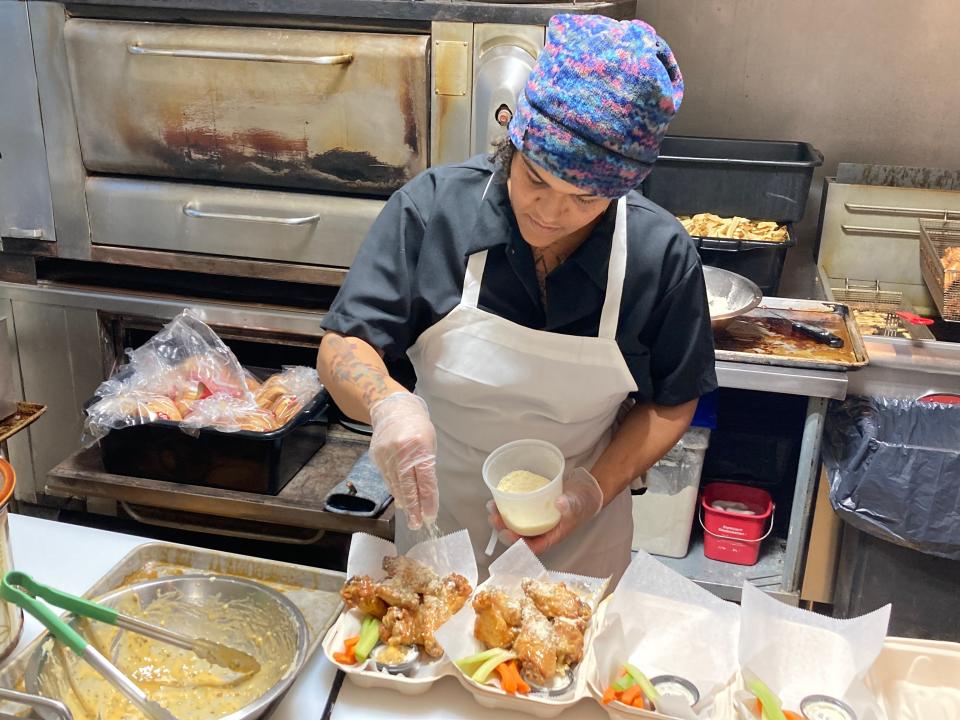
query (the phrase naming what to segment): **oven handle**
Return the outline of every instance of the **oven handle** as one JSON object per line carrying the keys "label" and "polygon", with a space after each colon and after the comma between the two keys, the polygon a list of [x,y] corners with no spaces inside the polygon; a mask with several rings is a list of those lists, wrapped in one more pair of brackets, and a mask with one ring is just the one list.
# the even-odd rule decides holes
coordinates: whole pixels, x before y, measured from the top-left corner
{"label": "oven handle", "polygon": [[129,54],[133,55],[228,60],[320,65],[344,65],[352,63],[354,57],[352,53],[330,55],[310,56],[304,56],[239,52],[212,50],[154,48],[137,45],[129,45],[127,49]]}
{"label": "oven handle", "polygon": [[171,522],[147,517],[136,511],[126,500],[118,500],[119,503],[127,514],[136,521],[148,525],[159,527],[197,532],[208,534],[212,533],[219,535],[251,540],[282,543],[297,545],[310,545],[321,539],[326,532],[322,529],[307,538],[298,538],[247,531],[223,529],[182,522]]}
{"label": "oven handle", "polygon": [[193,218],[219,219],[276,224],[287,226],[300,226],[315,223],[321,219],[321,213],[307,216],[288,218],[269,216],[213,212],[199,210],[191,202],[182,206],[183,215]]}

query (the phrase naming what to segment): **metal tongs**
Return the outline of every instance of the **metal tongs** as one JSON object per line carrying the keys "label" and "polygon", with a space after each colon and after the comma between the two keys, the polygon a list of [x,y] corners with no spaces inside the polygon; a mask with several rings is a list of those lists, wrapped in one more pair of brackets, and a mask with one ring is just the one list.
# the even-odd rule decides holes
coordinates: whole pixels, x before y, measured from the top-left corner
{"label": "metal tongs", "polygon": [[261,669],[259,662],[251,656],[233,648],[206,640],[189,637],[122,614],[115,609],[39,584],[24,572],[10,570],[4,577],[0,586],[0,597],[22,608],[42,623],[55,638],[66,645],[83,659],[148,717],[154,720],[176,720],[175,716],[156,702],[149,699],[145,693],[70,626],[55,615],[51,609],[36,599],[41,598],[51,605],[64,609],[76,615],[119,627],[193,652],[205,660],[240,673],[252,675]]}

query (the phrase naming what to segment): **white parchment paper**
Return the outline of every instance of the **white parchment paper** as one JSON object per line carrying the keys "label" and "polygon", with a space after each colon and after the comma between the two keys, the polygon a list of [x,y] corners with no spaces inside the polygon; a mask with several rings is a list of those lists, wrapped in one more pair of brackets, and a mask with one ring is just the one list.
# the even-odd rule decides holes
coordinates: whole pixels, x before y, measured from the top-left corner
{"label": "white parchment paper", "polygon": [[740,610],[735,604],[724,601],[673,571],[645,552],[640,551],[631,563],[610,599],[594,641],[591,686],[599,693],[614,680],[621,666],[628,661],[650,677],[663,674],[678,675],[692,682],[698,689],[701,699],[696,709],[700,717],[709,717],[708,710],[715,694],[732,680],[737,670],[737,646],[740,628]]}
{"label": "white parchment paper", "polygon": [[798,710],[802,699],[812,694],[824,694],[844,700],[856,711],[859,719],[884,717],[863,682],[866,675],[883,648],[890,614],[890,605],[855,619],[835,619],[784,604],[746,582],[743,588],[741,604],[742,609],[739,648],[740,665],[744,677],[755,675],[771,688],[780,698],[786,708]]}

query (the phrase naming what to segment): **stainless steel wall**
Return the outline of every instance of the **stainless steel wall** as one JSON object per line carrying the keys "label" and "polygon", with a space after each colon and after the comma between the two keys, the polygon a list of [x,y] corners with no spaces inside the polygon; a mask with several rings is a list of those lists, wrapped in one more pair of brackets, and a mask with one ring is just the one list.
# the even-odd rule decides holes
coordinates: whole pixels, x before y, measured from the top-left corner
{"label": "stainless steel wall", "polygon": [[686,98],[670,133],[748,138],[808,140],[824,153],[826,162],[814,182],[803,233],[807,242],[815,225],[823,173],[833,174],[839,161],[960,168],[960,44],[957,40],[960,0],[638,0],[637,16],[652,24],[673,48],[686,81]]}

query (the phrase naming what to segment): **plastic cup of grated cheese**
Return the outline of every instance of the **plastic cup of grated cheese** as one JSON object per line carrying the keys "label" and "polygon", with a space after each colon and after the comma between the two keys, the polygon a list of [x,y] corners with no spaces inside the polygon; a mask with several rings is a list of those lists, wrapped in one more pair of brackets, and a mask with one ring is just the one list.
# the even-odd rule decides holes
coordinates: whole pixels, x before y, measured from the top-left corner
{"label": "plastic cup of grated cheese", "polygon": [[565,460],[563,454],[557,447],[546,441],[529,439],[510,442],[494,450],[486,459],[482,468],[483,479],[490,490],[505,525],[520,536],[535,536],[548,531],[558,524],[561,516],[554,503],[562,495]]}

